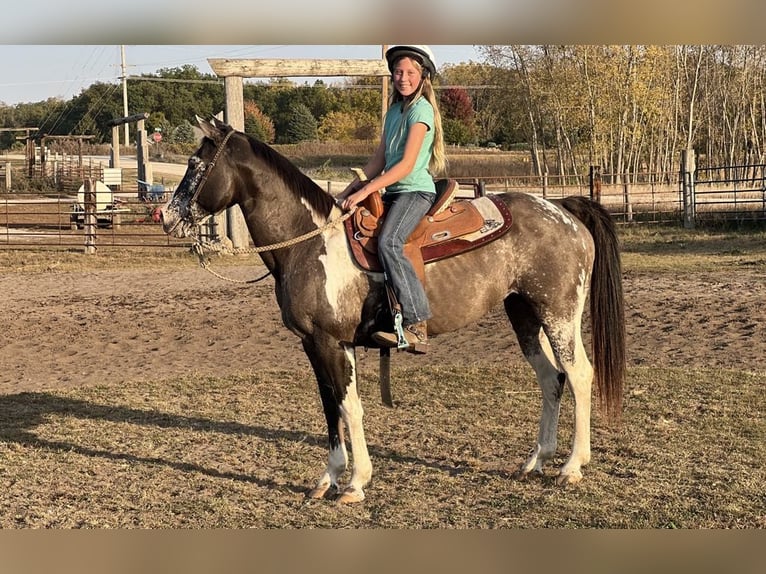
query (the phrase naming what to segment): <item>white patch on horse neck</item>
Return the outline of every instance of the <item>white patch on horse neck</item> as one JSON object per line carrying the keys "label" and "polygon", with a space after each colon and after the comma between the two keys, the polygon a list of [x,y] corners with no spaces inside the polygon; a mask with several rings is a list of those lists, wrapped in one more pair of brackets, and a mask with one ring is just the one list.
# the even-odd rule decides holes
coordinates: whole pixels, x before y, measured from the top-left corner
{"label": "white patch on horse neck", "polygon": [[[337,320],[341,319],[344,310],[353,312],[357,310],[346,302],[344,296],[353,283],[361,278],[362,273],[352,261],[343,225],[339,223],[323,232],[321,236],[325,244],[325,252],[318,257],[325,271],[325,294]],[[305,200],[301,198],[301,202],[309,212],[314,223],[319,227],[326,224],[325,218],[316,213]],[[336,219],[341,217],[342,213],[339,209],[333,208],[329,218]]]}

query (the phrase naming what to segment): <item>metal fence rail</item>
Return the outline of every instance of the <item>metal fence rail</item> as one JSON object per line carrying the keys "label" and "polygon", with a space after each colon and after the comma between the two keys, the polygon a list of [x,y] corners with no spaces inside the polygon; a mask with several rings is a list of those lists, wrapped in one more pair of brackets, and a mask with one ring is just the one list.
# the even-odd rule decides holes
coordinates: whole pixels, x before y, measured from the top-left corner
{"label": "metal fence rail", "polygon": [[[73,207],[76,203],[76,198],[68,194],[52,194],[40,195],[0,193],[0,247],[21,247],[40,246],[74,248],[83,248],[87,242],[85,226],[72,220]],[[107,221],[99,218],[96,231],[96,247],[173,247],[190,248],[190,240],[173,239],[164,233],[160,224],[152,221],[151,212],[157,205],[139,201],[135,193],[133,198],[125,198],[120,205],[120,209]]]}
{"label": "metal fence rail", "polygon": [[742,165],[696,168],[694,175],[694,190],[697,219],[714,217],[721,219],[743,221],[747,220],[760,221],[766,220],[766,164],[756,164],[754,165]]}
{"label": "metal fence rail", "polygon": [[611,174],[602,174],[597,169],[591,171],[588,177],[583,178],[581,183],[571,184],[571,177],[565,178],[554,176],[525,176],[490,178],[480,179],[488,193],[511,191],[520,191],[548,199],[562,198],[568,196],[587,196],[599,202],[607,208],[618,223],[658,223],[677,224],[681,222],[683,203],[678,173],[669,174],[664,172],[643,174],[638,183],[604,183],[604,181],[617,181],[621,179]]}

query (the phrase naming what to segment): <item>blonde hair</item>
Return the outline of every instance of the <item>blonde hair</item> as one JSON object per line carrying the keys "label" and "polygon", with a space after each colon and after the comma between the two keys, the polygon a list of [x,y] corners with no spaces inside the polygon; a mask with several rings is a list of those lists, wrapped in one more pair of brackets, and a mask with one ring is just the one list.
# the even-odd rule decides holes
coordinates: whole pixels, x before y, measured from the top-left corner
{"label": "blonde hair", "polygon": [[[447,170],[447,162],[442,125],[441,116],[435,91],[431,81],[430,74],[426,74],[415,93],[407,99],[404,105],[405,110],[411,103],[416,101],[421,95],[430,103],[434,111],[434,140],[432,154],[429,163],[429,171],[434,176],[441,174]],[[405,97],[395,88],[391,90],[388,104],[389,108],[396,103],[405,100]],[[414,65],[420,69],[422,74],[423,68],[420,63],[413,59]]]}

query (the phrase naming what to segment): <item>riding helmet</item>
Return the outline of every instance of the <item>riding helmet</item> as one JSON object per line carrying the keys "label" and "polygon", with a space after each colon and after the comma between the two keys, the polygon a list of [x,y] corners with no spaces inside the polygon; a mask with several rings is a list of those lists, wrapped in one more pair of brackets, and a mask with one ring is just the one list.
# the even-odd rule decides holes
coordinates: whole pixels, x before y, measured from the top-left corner
{"label": "riding helmet", "polygon": [[422,45],[398,45],[390,47],[386,50],[385,55],[388,65],[389,71],[393,74],[394,63],[401,57],[405,56],[413,58],[428,72],[431,78],[435,77],[436,71],[435,61],[432,51],[428,46]]}

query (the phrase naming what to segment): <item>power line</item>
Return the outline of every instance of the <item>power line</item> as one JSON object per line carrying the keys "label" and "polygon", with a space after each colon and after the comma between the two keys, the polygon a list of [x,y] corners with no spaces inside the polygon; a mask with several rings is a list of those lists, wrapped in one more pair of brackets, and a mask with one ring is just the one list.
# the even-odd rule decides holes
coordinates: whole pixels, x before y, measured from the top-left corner
{"label": "power line", "polygon": [[126,77],[127,80],[134,81],[144,81],[178,83],[189,83],[210,84],[208,83],[220,84],[224,83],[222,79],[212,79],[208,80],[200,79],[191,79],[169,78],[139,76],[131,75]]}

